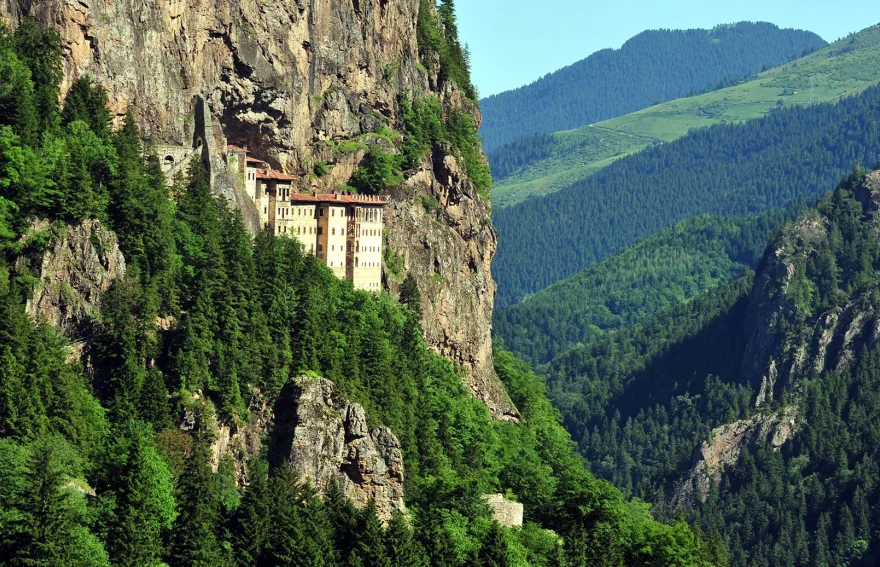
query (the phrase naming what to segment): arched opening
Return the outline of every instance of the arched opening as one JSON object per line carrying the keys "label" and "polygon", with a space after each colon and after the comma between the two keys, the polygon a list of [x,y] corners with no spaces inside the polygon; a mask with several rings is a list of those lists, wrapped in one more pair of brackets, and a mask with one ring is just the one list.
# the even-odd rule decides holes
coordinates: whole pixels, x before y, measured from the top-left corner
{"label": "arched opening", "polygon": [[163,161],[163,165],[167,167],[173,167],[175,164],[175,160],[173,156],[171,155],[166,155]]}
{"label": "arched opening", "polygon": [[359,267],[359,260],[356,256],[355,259],[355,267]]}

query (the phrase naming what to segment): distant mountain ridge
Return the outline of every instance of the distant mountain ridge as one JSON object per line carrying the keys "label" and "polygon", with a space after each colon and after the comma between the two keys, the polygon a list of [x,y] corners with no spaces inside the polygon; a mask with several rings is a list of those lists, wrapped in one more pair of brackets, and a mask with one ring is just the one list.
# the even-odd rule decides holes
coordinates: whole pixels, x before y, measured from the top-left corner
{"label": "distant mountain ridge", "polygon": [[492,193],[492,205],[497,210],[514,205],[533,196],[542,196],[564,189],[596,173],[622,157],[636,153],[654,145],[673,141],[686,135],[693,130],[718,124],[734,123],[763,117],[782,108],[796,106],[810,106],[820,102],[836,102],[859,93],[880,81],[880,26],[872,26],[848,36],[810,54],[762,72],[751,78],[727,87],[673,100],[572,130],[528,135],[493,150],[488,156],[495,183]]}
{"label": "distant mountain ridge", "polygon": [[849,97],[836,104],[784,108],[758,120],[699,129],[671,143],[659,145],[620,160],[572,186],[551,195],[494,211],[492,220],[499,234],[499,248],[492,267],[498,286],[495,308],[502,308],[548,286],[680,220],[700,214],[733,215],[755,214],[785,205],[796,199],[814,197],[845,174],[858,161],[873,165],[880,154],[880,86],[875,86],[856,96]]}
{"label": "distant mountain ridge", "polygon": [[710,88],[726,80],[744,78],[826,45],[824,40],[812,32],[780,28],[770,23],[741,22],[737,24],[718,26],[710,30],[649,30],[634,36],[619,49],[603,49],[576,63],[545,76],[530,85],[481,99],[484,121],[480,132],[486,153],[527,134],[571,129],[631,112],[660,102],[677,98]]}

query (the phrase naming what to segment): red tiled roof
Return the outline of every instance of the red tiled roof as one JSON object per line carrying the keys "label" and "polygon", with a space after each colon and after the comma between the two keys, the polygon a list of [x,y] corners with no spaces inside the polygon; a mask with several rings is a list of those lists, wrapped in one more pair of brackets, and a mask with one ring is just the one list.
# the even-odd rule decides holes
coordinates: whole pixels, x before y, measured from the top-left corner
{"label": "red tiled roof", "polygon": [[348,204],[357,204],[383,206],[388,204],[388,201],[384,200],[380,196],[364,195],[353,195],[336,193],[320,194],[303,194],[290,194],[290,202],[319,203]]}
{"label": "red tiled roof", "polygon": [[246,161],[248,162],[246,163],[264,164],[265,162],[261,160],[247,156]]}
{"label": "red tiled roof", "polygon": [[271,170],[268,171],[264,169],[257,169],[257,179],[266,179],[282,181],[291,181],[295,180],[295,177],[279,172]]}
{"label": "red tiled roof", "polygon": [[246,152],[249,151],[244,148],[231,144],[227,144],[227,151],[242,151]]}

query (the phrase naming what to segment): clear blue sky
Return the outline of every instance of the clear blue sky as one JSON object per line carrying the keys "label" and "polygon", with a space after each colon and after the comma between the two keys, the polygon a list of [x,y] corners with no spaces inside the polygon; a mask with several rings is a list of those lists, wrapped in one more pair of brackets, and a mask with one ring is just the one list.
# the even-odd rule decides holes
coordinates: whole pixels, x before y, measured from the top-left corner
{"label": "clear blue sky", "polygon": [[768,21],[783,27],[811,30],[829,42],[880,22],[880,1],[875,0],[525,0],[457,0],[455,4],[458,16],[460,38],[470,46],[473,79],[482,97],[527,84],[547,73],[582,59],[599,49],[620,47],[627,39],[647,29],[711,28],[718,24],[742,21]]}

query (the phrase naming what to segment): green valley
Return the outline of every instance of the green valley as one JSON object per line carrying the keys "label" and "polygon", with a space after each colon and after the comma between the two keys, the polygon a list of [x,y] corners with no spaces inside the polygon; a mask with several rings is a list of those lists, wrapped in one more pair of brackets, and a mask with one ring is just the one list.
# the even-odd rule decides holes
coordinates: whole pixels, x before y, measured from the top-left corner
{"label": "green valley", "polygon": [[[782,107],[805,106],[821,102],[835,101],[860,92],[880,81],[880,26],[873,26],[797,60],[761,73],[751,80],[741,84],[691,97],[674,100],[622,116],[573,130],[557,132],[545,158],[530,163],[501,179],[496,179],[492,200],[496,209],[513,205],[531,197],[555,192],[593,174],[621,157],[638,152],[650,146],[678,139],[694,129],[718,124],[739,122],[764,116]],[[506,146],[492,151],[490,162],[502,159]]]}
{"label": "green valley", "polygon": [[742,217],[718,217],[707,215],[684,220],[650,237],[620,251],[607,259],[544,289],[520,303],[496,310],[493,319],[495,336],[503,340],[504,347],[531,364],[545,364],[561,353],[580,344],[586,344],[611,331],[633,325],[668,307],[690,300],[756,265],[773,231],[805,209],[799,201],[788,208]]}

